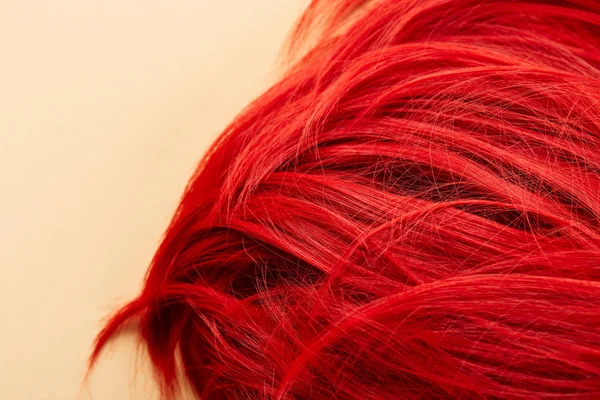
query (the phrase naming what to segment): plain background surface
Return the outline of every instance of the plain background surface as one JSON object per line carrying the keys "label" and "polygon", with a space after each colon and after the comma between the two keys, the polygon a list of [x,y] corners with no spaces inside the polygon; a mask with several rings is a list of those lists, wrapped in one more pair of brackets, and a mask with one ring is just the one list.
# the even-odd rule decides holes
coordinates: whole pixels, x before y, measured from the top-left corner
{"label": "plain background surface", "polygon": [[136,372],[134,340],[127,336],[118,340],[111,354],[104,356],[91,378],[89,388],[79,391],[92,340],[106,314],[137,293],[144,273],[186,183],[202,153],[224,126],[274,79],[276,55],[305,1],[257,0],[143,0],[0,0],[0,317],[0,399],[55,400],[86,398],[118,400],[155,398],[145,368]]}

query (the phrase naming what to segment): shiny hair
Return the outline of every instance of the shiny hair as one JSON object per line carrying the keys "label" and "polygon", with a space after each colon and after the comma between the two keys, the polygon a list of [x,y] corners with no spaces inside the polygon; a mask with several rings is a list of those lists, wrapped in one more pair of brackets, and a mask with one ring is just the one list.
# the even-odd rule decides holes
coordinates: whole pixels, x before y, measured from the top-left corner
{"label": "shiny hair", "polygon": [[98,336],[91,362],[128,321],[134,321],[147,348],[166,397],[176,397],[175,382],[180,369],[201,399],[387,399],[492,398],[531,399],[600,398],[600,3],[594,0],[337,0],[312,2],[292,36],[288,50],[295,55],[313,37],[313,44],[297,58],[284,77],[240,114],[210,148],[192,177],[148,272],[141,294],[115,314]]}

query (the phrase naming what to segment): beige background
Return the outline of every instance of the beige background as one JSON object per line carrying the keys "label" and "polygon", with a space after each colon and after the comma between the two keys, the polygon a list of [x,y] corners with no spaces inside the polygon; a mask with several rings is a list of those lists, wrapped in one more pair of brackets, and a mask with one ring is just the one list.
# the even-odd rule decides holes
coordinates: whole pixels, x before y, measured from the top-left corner
{"label": "beige background", "polygon": [[187,180],[204,149],[238,111],[272,82],[276,57],[285,36],[305,2],[299,0],[0,0],[0,320],[0,399],[55,400],[85,398],[118,400],[152,398],[153,388],[143,368],[134,382],[135,350],[131,336],[119,340],[111,356],[104,357],[90,381],[89,388],[79,389],[92,339],[100,326],[99,321],[116,305],[133,296]]}

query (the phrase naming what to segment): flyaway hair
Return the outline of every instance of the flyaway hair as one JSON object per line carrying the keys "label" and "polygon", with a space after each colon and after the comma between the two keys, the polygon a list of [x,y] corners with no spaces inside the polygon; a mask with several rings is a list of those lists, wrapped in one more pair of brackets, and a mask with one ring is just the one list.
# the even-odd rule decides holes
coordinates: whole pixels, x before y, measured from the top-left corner
{"label": "flyaway hair", "polygon": [[91,363],[126,324],[133,323],[145,344],[166,398],[177,398],[176,377],[182,373],[201,399],[295,400],[316,399],[384,400],[389,399],[600,399],[600,2],[593,0],[322,0],[311,3],[293,32],[286,51],[294,61],[283,78],[250,105],[228,126],[204,157],[192,177],[148,271],[141,293],[112,317],[97,338]]}

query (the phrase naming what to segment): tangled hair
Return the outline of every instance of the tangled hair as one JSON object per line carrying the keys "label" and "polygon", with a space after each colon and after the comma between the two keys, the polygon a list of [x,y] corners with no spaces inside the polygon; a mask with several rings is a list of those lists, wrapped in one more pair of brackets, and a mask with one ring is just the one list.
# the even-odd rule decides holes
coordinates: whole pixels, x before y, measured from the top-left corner
{"label": "tangled hair", "polygon": [[91,362],[126,322],[134,321],[147,348],[166,397],[176,397],[175,381],[181,370],[200,399],[437,399],[442,398],[599,399],[600,393],[600,4],[596,0],[314,0],[295,29],[288,50],[295,55],[311,38],[314,44],[291,65],[286,76],[239,115],[208,151],[190,182],[148,272],[142,293],[112,317],[97,339]]}

